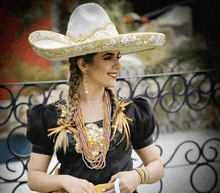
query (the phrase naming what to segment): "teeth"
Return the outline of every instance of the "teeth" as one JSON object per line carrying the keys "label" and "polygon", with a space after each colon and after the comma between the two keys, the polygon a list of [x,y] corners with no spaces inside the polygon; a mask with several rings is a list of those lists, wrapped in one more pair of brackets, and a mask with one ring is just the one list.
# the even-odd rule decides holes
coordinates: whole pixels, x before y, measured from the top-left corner
{"label": "teeth", "polygon": [[116,74],[108,74],[111,76],[116,77]]}

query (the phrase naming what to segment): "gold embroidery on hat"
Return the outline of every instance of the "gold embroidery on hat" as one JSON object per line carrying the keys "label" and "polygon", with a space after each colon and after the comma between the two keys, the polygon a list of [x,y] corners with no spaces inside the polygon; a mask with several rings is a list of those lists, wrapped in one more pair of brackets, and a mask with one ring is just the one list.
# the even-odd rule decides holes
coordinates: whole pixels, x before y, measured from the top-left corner
{"label": "gold embroidery on hat", "polygon": [[69,37],[67,37],[63,35],[52,31],[41,30],[39,31],[33,32],[29,38],[30,43],[32,43],[32,44],[39,40],[52,40],[60,42],[64,44],[70,44],[70,42]]}
{"label": "gold embroidery on hat", "polygon": [[[73,37],[71,33],[69,32],[66,33],[66,36],[70,38],[73,42],[74,40],[74,43],[79,43],[83,42],[87,40],[96,39],[96,38],[91,36],[95,35],[96,32],[103,31],[104,29],[105,33],[105,37],[107,32],[107,34],[115,35],[113,34],[118,33],[116,29],[114,24],[112,22],[108,22],[102,27],[98,27],[93,30],[87,35],[85,36],[81,34],[76,37]],[[108,31],[108,27],[111,26],[114,28],[114,32],[109,31],[111,30]],[[97,36],[100,36],[101,32],[100,34]]]}
{"label": "gold embroidery on hat", "polygon": [[[72,41],[70,41],[70,37],[65,36],[60,38],[58,34],[53,34],[56,32],[51,32],[43,31],[44,35],[42,37],[42,31],[38,32],[34,32],[29,39],[30,43],[35,51],[41,56],[52,60],[59,59],[63,59],[77,55],[80,53],[81,55],[94,52],[98,52],[118,48],[123,55],[123,48],[126,53],[131,53],[141,51],[144,47],[148,45],[151,49],[158,46],[162,46],[165,42],[165,35],[157,34],[151,34],[153,33],[145,34],[139,33],[127,34],[121,35],[117,37],[109,37],[105,39],[101,42],[99,41],[95,41],[91,40],[91,42],[86,42],[80,45],[74,45]],[[52,49],[50,48],[41,48],[35,45],[35,42],[39,40],[47,40],[52,39],[67,45],[64,47]]]}

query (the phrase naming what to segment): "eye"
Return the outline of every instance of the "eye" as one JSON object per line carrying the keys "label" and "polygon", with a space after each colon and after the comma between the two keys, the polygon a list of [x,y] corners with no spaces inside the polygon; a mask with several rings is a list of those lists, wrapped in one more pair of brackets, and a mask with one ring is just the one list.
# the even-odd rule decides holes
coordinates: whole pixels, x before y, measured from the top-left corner
{"label": "eye", "polygon": [[113,57],[111,56],[104,58],[104,60],[112,60]]}

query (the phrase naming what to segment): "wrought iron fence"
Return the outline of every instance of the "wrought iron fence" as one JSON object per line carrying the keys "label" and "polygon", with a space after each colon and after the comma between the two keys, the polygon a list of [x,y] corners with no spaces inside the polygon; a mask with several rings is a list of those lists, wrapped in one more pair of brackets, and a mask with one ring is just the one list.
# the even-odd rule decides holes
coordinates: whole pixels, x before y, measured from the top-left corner
{"label": "wrought iron fence", "polygon": [[[154,140],[161,155],[164,156],[165,149],[158,141],[161,134],[167,132],[167,128],[175,128],[182,130],[186,129],[183,125],[187,126],[187,129],[192,129],[190,124],[196,119],[194,118],[177,116],[179,112],[183,109],[188,112],[199,113],[210,106],[219,114],[220,98],[219,74],[220,70],[210,70],[206,71],[184,72],[176,73],[145,75],[129,77],[118,77],[116,90],[117,96],[121,96],[127,99],[132,99],[139,95],[145,96],[149,99],[156,114],[157,123],[154,135]],[[26,110],[35,102],[46,104],[65,96],[67,87],[66,85],[67,81],[52,81],[50,82],[34,82],[26,83],[0,84],[1,93],[0,110],[0,124],[1,138],[0,143],[5,144],[1,161],[0,168],[0,186],[4,187],[8,184],[15,184],[10,192],[18,192],[21,187],[27,183],[26,175],[31,146],[27,141],[24,144],[27,121],[26,123]],[[206,140],[201,144],[192,140],[186,140],[177,145],[174,150],[164,163],[165,171],[171,168],[177,169],[186,166],[191,167],[191,173],[188,174],[190,185],[194,192],[217,192],[220,187],[219,170],[218,164],[220,161],[219,147],[220,141],[219,135]],[[205,167],[209,169],[208,178],[212,175],[212,181],[208,188],[204,189],[197,186],[199,184],[196,176],[198,171]],[[184,163],[171,164],[175,160],[182,148],[184,148]],[[161,115],[162,110],[167,115],[171,115],[166,121],[166,123],[160,123]],[[210,121],[217,122],[213,127],[220,129],[218,122],[218,114],[210,115],[217,118]],[[164,178],[159,183],[159,187],[158,192],[164,192]],[[178,123],[181,117],[184,123],[180,126]],[[13,178],[9,173],[14,173]],[[193,157],[189,158],[192,153]]]}

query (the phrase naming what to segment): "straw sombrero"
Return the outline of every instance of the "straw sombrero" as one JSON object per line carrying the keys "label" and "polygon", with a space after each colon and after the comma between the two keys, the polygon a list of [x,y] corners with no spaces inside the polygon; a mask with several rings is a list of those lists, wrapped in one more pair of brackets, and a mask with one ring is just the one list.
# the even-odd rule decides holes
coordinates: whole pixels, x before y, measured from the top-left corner
{"label": "straw sombrero", "polygon": [[42,57],[52,60],[56,60],[67,59],[71,57],[83,55],[91,53],[107,51],[114,50],[119,50],[122,54],[126,54],[152,49],[156,47],[161,46],[165,43],[165,35],[161,33],[140,33],[118,34],[117,30],[115,26],[111,21],[105,10],[97,4],[93,3],[86,3],[88,4],[83,4],[77,7],[70,17],[67,30],[66,36],[55,32],[42,30],[37,31],[33,32],[29,35],[29,41],[35,52]]}

